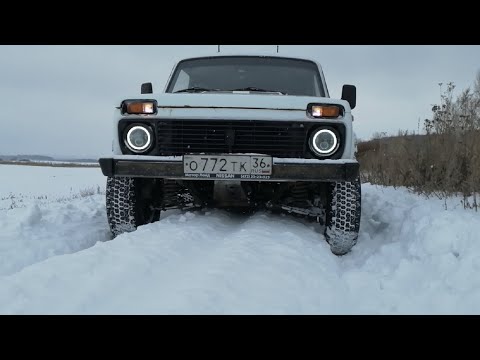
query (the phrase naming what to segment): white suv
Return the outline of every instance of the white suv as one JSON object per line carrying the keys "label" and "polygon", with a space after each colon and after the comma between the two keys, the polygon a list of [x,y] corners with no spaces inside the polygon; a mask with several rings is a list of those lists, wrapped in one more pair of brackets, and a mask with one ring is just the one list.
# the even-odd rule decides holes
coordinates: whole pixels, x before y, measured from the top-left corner
{"label": "white suv", "polygon": [[113,155],[99,160],[103,174],[108,177],[106,198],[108,219],[113,236],[135,230],[138,226],[159,220],[161,211],[166,209],[214,207],[244,211],[267,209],[297,214],[313,219],[325,225],[325,237],[335,255],[345,255],[357,241],[361,212],[361,186],[359,176],[359,165],[355,158],[351,111],[356,104],[356,87],[344,84],[341,99],[330,98],[321,67],[316,61],[290,57],[268,56],[220,55],[185,59],[176,64],[163,92],[153,93],[151,83],[142,84],[140,96],[131,96],[120,101],[114,116]]}

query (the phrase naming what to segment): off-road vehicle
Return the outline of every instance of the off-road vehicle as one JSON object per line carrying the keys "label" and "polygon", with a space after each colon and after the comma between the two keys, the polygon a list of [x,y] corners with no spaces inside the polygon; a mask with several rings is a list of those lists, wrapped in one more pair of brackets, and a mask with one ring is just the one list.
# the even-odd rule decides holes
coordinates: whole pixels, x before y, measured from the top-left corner
{"label": "off-road vehicle", "polygon": [[141,94],[122,99],[115,110],[113,129],[113,155],[99,160],[103,174],[107,176],[106,205],[109,224],[114,236],[135,230],[139,226],[159,220],[161,211],[176,208],[219,208],[251,211],[262,209],[292,213],[310,218],[323,224],[325,237],[335,255],[345,255],[356,243],[359,231],[361,211],[361,186],[359,176],[359,165],[356,161],[351,111],[356,106],[356,87],[351,85],[343,85],[341,100],[330,98],[321,65],[314,61],[291,57],[230,55],[219,55],[184,59],[176,64],[162,93],[152,93],[152,83],[142,83]]}

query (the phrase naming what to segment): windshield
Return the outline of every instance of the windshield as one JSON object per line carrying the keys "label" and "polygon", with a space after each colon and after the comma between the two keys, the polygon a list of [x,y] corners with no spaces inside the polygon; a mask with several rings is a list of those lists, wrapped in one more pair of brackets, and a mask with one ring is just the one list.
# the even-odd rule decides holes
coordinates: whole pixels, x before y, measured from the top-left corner
{"label": "windshield", "polygon": [[316,64],[310,61],[283,58],[265,57],[246,57],[222,57],[204,58],[185,60],[179,63],[167,88],[167,93],[182,92],[228,91],[275,92],[291,95],[306,96],[326,96],[321,84],[319,72]]}

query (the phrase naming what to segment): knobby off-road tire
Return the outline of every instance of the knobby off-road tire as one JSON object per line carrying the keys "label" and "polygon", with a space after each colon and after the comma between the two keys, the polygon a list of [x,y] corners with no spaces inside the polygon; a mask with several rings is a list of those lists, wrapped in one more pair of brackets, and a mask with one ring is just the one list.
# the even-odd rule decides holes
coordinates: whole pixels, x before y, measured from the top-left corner
{"label": "knobby off-road tire", "polygon": [[332,253],[336,255],[344,255],[350,251],[357,241],[360,226],[361,210],[361,183],[359,177],[355,181],[349,182],[338,182],[330,184],[330,188],[327,194],[327,202],[325,230],[324,234],[327,241],[330,245]]}
{"label": "knobby off-road tire", "polygon": [[111,232],[114,238],[119,235],[125,232],[132,232],[139,226],[160,220],[160,211],[152,209],[150,200],[142,196],[141,185],[141,179],[126,177],[108,177],[106,189],[106,204],[107,216]]}

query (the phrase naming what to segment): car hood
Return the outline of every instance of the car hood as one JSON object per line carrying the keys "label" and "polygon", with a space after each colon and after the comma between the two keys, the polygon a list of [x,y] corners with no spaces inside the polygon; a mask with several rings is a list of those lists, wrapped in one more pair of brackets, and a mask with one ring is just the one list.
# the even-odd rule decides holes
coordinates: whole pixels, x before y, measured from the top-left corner
{"label": "car hood", "polygon": [[183,93],[175,94],[171,93],[153,94],[145,94],[138,96],[131,97],[128,99],[156,99],[158,104],[159,109],[190,108],[249,109],[290,110],[293,111],[305,111],[309,103],[342,104],[348,112],[349,107],[347,102],[343,100],[319,97],[299,96],[294,96],[245,92],[243,93],[234,92],[236,93]]}

